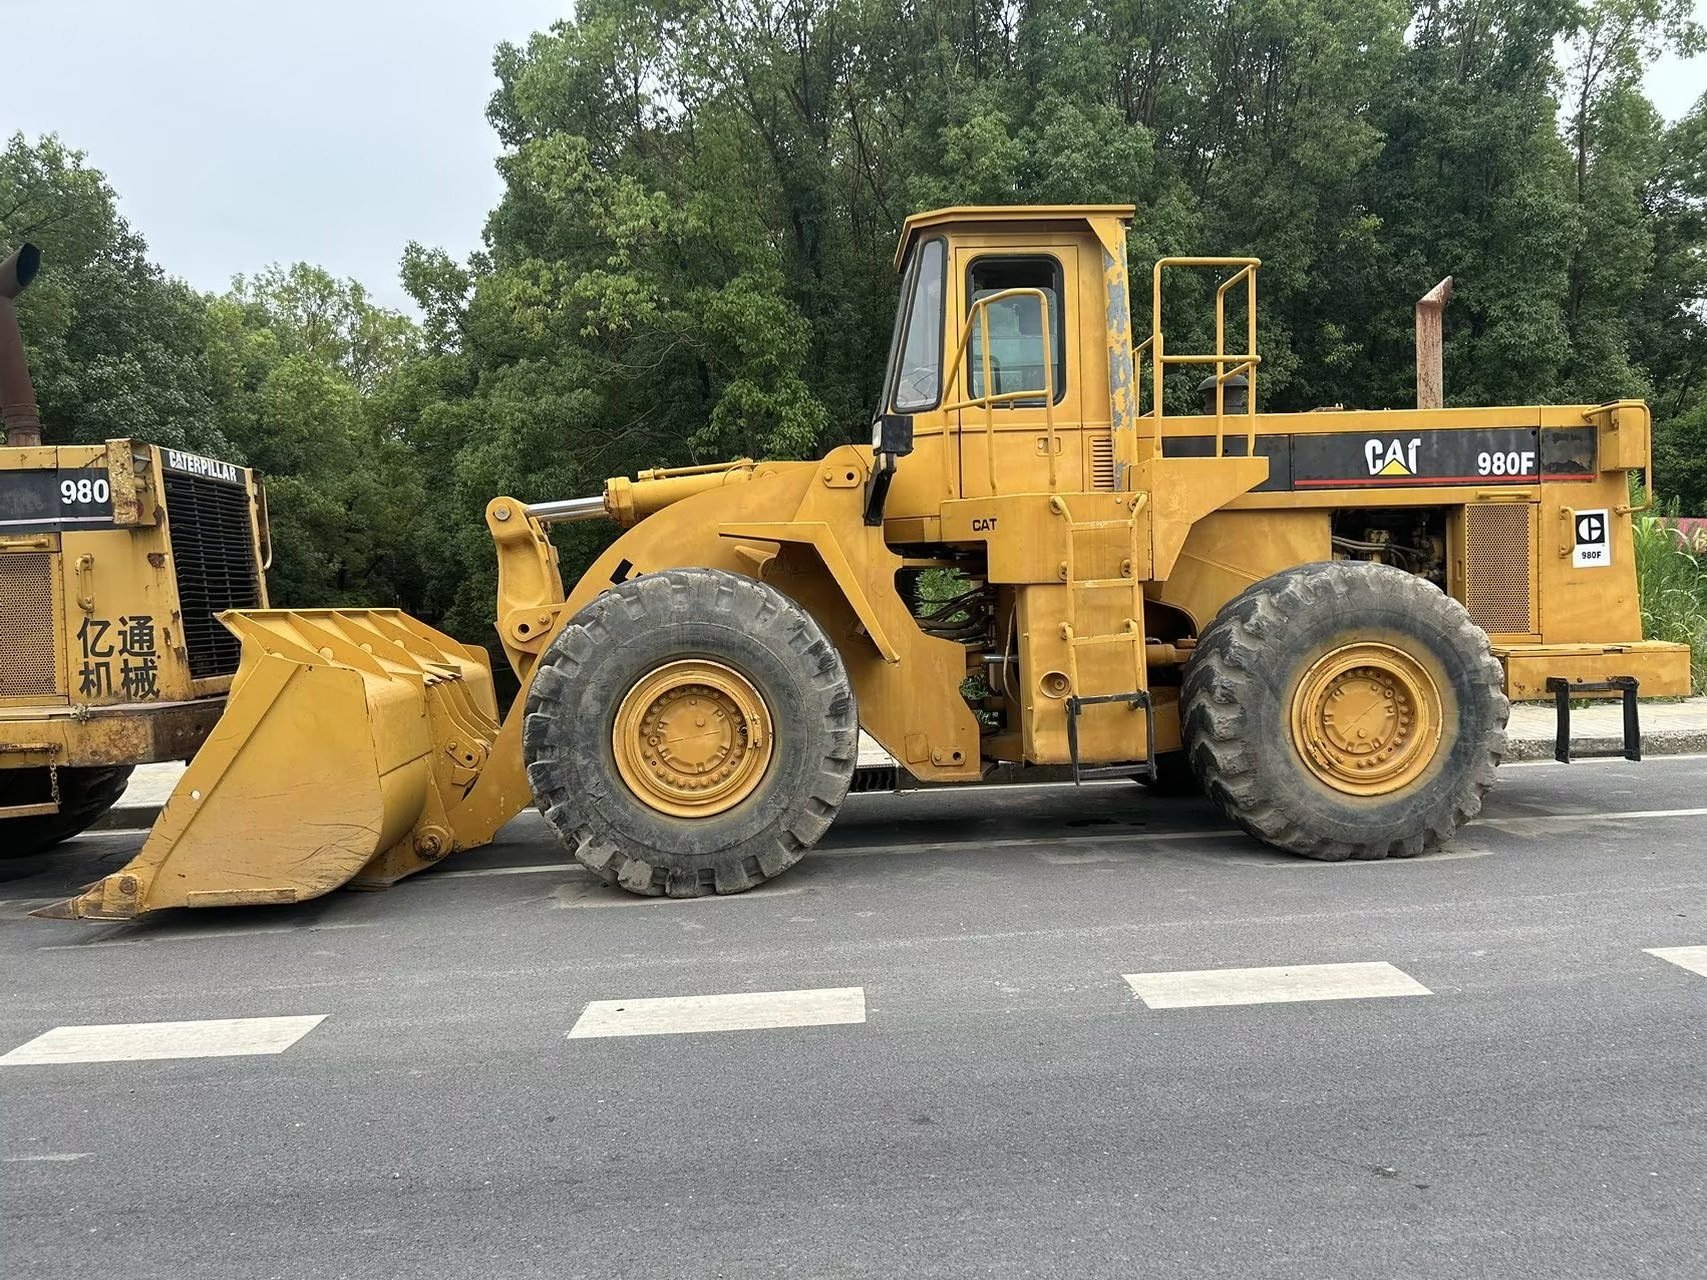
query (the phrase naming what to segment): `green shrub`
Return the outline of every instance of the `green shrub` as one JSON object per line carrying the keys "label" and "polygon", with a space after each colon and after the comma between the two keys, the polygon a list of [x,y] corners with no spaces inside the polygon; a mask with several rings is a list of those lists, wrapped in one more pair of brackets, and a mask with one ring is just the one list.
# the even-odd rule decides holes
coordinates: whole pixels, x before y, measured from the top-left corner
{"label": "green shrub", "polygon": [[1692,681],[1694,693],[1707,692],[1707,565],[1688,549],[1675,524],[1677,509],[1675,501],[1661,513],[1638,516],[1634,523],[1634,548],[1644,634],[1648,638],[1692,645]]}

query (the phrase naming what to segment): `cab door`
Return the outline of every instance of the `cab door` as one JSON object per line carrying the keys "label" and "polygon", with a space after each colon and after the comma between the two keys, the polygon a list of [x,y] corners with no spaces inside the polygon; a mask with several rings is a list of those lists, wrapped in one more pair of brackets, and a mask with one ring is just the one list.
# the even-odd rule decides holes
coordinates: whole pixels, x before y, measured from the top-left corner
{"label": "cab door", "polygon": [[[1054,245],[1041,249],[982,246],[955,246],[953,299],[958,311],[955,338],[971,326],[954,384],[945,394],[957,408],[961,494],[965,497],[1084,488],[1076,430],[1082,416],[1075,361],[1070,360],[1079,250],[1074,245]],[[1057,432],[1050,443],[1050,418]]]}

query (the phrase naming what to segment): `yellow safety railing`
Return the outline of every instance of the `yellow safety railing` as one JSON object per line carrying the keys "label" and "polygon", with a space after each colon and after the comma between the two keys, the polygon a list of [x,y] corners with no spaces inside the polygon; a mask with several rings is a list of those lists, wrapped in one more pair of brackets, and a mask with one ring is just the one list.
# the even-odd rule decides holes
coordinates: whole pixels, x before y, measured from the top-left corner
{"label": "yellow safety railing", "polygon": [[[1152,403],[1150,411],[1140,417],[1155,420],[1154,438],[1159,452],[1164,415],[1164,381],[1170,367],[1213,364],[1215,372],[1216,457],[1225,455],[1225,386],[1233,378],[1243,375],[1248,379],[1245,418],[1246,456],[1253,456],[1256,430],[1257,372],[1261,359],[1257,351],[1257,275],[1260,259],[1235,257],[1170,257],[1157,260],[1153,272],[1152,335],[1133,349],[1135,379],[1141,386],[1145,356],[1150,359],[1152,375]],[[1237,267],[1217,288],[1215,306],[1215,349],[1213,353],[1170,354],[1166,351],[1162,318],[1162,281],[1166,267],[1204,268]],[[1226,297],[1242,283],[1246,286],[1247,336],[1245,352],[1229,352],[1226,347],[1225,323]]]}
{"label": "yellow safety railing", "polygon": [[[979,298],[969,310],[965,327],[944,380],[945,392],[955,386],[976,321],[980,336],[984,395],[946,403],[941,407],[945,413],[980,406],[985,410],[985,430],[990,494],[998,493],[994,422],[995,405],[1042,396],[1046,431],[1050,491],[1058,490],[1058,447],[1053,413],[1054,393],[1054,349],[1051,341],[1048,295],[1040,288],[1010,288]],[[1034,297],[1039,304],[1044,387],[993,394],[989,316],[988,309],[992,304],[1018,296]],[[949,491],[954,487],[951,450],[943,448],[945,478]]]}

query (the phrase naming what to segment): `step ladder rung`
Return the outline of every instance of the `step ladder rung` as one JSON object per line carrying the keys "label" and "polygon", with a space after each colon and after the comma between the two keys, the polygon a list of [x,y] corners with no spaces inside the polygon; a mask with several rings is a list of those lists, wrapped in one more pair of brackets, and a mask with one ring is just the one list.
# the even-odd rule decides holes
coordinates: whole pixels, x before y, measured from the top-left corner
{"label": "step ladder rung", "polygon": [[[1556,726],[1555,761],[1570,764],[1574,759],[1617,758],[1638,762],[1642,760],[1642,741],[1638,711],[1639,681],[1636,676],[1624,675],[1597,682],[1574,682],[1566,678],[1548,677],[1544,686],[1555,698]],[[1617,693],[1621,695],[1623,719],[1623,744],[1621,749],[1610,751],[1573,751],[1572,743],[1570,699],[1582,693]]]}
{"label": "step ladder rung", "polygon": [[22,818],[36,816],[52,816],[60,813],[61,808],[59,804],[50,801],[38,803],[27,803],[0,807],[0,818]]}
{"label": "step ladder rung", "polygon": [[1081,767],[1076,774],[1075,782],[1110,778],[1150,778],[1154,777],[1153,766],[1148,762],[1134,762],[1123,765]]}
{"label": "step ladder rung", "polygon": [[1103,633],[1086,636],[1074,635],[1068,642],[1073,647],[1080,647],[1098,644],[1107,644],[1119,642],[1136,643],[1140,640],[1136,632]]}
{"label": "step ladder rung", "polygon": [[[1146,684],[1143,624],[1143,583],[1133,574],[1139,559],[1137,552],[1138,521],[1126,511],[1118,518],[1075,521],[1063,502],[1056,501],[1051,508],[1065,519],[1065,556],[1060,565],[1060,575],[1067,589],[1061,635],[1066,642],[1068,675],[1074,693],[1068,719],[1068,734],[1076,779],[1081,774],[1076,735],[1079,709],[1110,697],[1147,703],[1147,694],[1141,691],[1130,695],[1097,695],[1085,700],[1077,691],[1082,687],[1078,654],[1093,647],[1118,646],[1131,654],[1132,680],[1139,686]],[[1118,631],[1086,635],[1077,634],[1082,611],[1116,611],[1136,615],[1117,619]],[[1111,661],[1103,658],[1092,675],[1094,685],[1108,683],[1111,673],[1100,669]],[[1093,576],[1111,567],[1111,551],[1120,576]],[[1124,592],[1125,599],[1116,596],[1112,607],[1105,592]],[[1097,624],[1107,625],[1104,617],[1097,617]],[[1125,662],[1118,654],[1113,661]]]}
{"label": "step ladder rung", "polygon": [[[1155,778],[1155,721],[1151,699],[1148,690],[1136,690],[1129,693],[1108,694],[1084,697],[1072,694],[1066,701],[1068,747],[1074,783],[1078,785],[1087,778],[1116,776],[1123,774]],[[1119,765],[1083,766],[1080,759],[1078,732],[1078,718],[1086,706],[1123,703],[1134,710],[1142,710],[1145,714],[1145,761]]]}

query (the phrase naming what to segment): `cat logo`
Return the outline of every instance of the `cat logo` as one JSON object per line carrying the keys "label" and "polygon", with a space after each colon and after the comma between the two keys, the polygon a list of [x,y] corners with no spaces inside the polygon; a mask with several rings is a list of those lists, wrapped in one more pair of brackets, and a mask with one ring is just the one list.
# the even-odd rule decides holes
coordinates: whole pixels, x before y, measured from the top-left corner
{"label": "cat logo", "polygon": [[1413,437],[1407,441],[1398,439],[1387,441],[1377,438],[1368,439],[1364,445],[1364,454],[1368,473],[1371,477],[1386,476],[1414,476],[1417,470],[1419,449],[1422,442],[1421,437]]}

